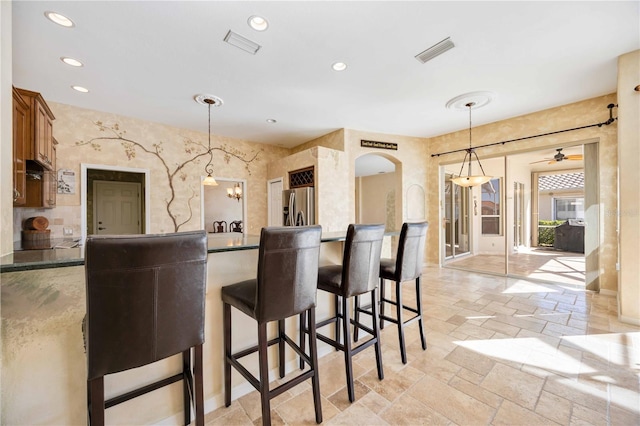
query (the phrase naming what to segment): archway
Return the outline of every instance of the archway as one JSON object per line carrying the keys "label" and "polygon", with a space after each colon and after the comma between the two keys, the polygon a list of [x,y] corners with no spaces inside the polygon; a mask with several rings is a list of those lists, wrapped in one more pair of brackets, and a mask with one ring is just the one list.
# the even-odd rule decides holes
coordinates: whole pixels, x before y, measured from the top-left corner
{"label": "archway", "polygon": [[368,153],[355,159],[355,223],[384,223],[387,231],[399,229],[403,218],[402,174],[400,162],[392,156],[374,153]]}

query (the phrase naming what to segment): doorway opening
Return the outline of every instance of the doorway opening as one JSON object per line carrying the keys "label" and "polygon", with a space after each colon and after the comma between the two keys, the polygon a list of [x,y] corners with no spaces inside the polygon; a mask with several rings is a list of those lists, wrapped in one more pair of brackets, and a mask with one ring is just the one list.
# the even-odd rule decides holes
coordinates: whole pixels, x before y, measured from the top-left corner
{"label": "doorway opening", "polygon": [[389,157],[377,154],[366,154],[355,159],[355,223],[383,223],[387,231],[396,230],[402,222],[402,193],[401,170],[399,174],[395,163]]}
{"label": "doorway opening", "polygon": [[242,179],[227,178],[215,176],[215,180],[219,183],[215,186],[201,185],[201,198],[202,202],[201,209],[201,226],[210,234],[219,234],[216,236],[226,236],[233,235],[244,234],[248,231],[246,214],[247,208],[247,189],[246,180]]}
{"label": "doorway opening", "polygon": [[143,234],[149,232],[150,215],[149,206],[149,169],[123,168],[103,165],[81,164],[81,184],[84,189],[81,193],[81,204],[82,216],[81,221],[82,243],[87,235],[98,234]]}
{"label": "doorway opening", "polygon": [[[569,285],[597,289],[598,252],[598,199],[597,142],[581,145],[554,147],[542,150],[509,154],[503,157],[482,159],[485,172],[494,178],[486,184],[468,189],[458,187],[459,195],[450,181],[450,166],[441,166],[442,192],[441,190],[443,230],[441,234],[441,257],[443,266]],[[566,155],[558,161],[560,151]],[[470,220],[464,220],[467,212]]]}

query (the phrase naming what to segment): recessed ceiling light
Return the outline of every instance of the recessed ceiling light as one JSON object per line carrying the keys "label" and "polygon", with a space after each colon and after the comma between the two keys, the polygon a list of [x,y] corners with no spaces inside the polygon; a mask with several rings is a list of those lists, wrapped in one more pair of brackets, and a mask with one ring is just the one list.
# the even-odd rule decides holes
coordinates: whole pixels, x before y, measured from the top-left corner
{"label": "recessed ceiling light", "polygon": [[268,21],[264,18],[260,16],[254,15],[255,16],[251,16],[248,20],[248,23],[250,27],[257,31],[265,31],[268,27]]}
{"label": "recessed ceiling light", "polygon": [[268,119],[267,118],[266,122],[272,124],[277,123],[277,120],[275,119],[270,119],[272,118]]}
{"label": "recessed ceiling light", "polygon": [[347,66],[347,64],[342,62],[334,62],[336,63],[332,64],[332,69],[335,71],[342,71],[346,70]]}
{"label": "recessed ceiling light", "polygon": [[61,57],[60,60],[66,64],[75,67],[82,67],[83,65],[83,63],[73,58],[67,57]]}
{"label": "recessed ceiling light", "polygon": [[70,86],[75,90],[82,93],[87,93],[90,91],[86,88],[81,86],[73,85],[75,86]]}
{"label": "recessed ceiling light", "polygon": [[74,27],[75,25],[72,20],[61,14],[54,12],[50,11],[46,11],[45,15],[48,19],[57,24],[66,27]]}

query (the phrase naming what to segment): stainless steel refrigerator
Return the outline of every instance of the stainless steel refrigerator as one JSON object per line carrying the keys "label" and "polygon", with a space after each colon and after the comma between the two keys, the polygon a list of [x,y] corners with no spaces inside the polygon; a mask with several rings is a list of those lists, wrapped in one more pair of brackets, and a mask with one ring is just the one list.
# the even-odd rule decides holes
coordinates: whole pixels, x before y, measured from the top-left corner
{"label": "stainless steel refrigerator", "polygon": [[315,208],[314,187],[295,188],[294,189],[284,190],[282,199],[283,205],[283,226],[302,226],[315,224]]}

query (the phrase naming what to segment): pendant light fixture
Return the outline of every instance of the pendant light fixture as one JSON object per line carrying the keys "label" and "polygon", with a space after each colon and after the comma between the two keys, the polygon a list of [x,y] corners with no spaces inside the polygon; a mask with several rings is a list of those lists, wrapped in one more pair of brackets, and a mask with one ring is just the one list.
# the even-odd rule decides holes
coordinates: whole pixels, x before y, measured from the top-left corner
{"label": "pendant light fixture", "polygon": [[212,175],[213,171],[214,171],[212,163],[213,159],[213,152],[211,148],[211,107],[214,106],[218,107],[223,104],[222,99],[212,95],[198,95],[195,99],[197,102],[208,106],[208,147],[209,161],[205,167],[205,171],[207,174],[206,178],[202,182],[203,185],[212,186],[217,186],[218,184],[214,177]]}
{"label": "pendant light fixture", "polygon": [[[481,185],[491,180],[492,176],[486,176],[479,159],[475,151],[472,147],[472,131],[471,110],[477,104],[474,102],[469,102],[465,104],[469,111],[469,147],[466,151],[458,176],[450,180],[455,184],[464,187],[469,187]],[[474,156],[483,175],[472,175],[472,168],[471,164],[472,160],[472,156]],[[462,176],[463,169],[468,160],[468,168],[466,176]]]}

